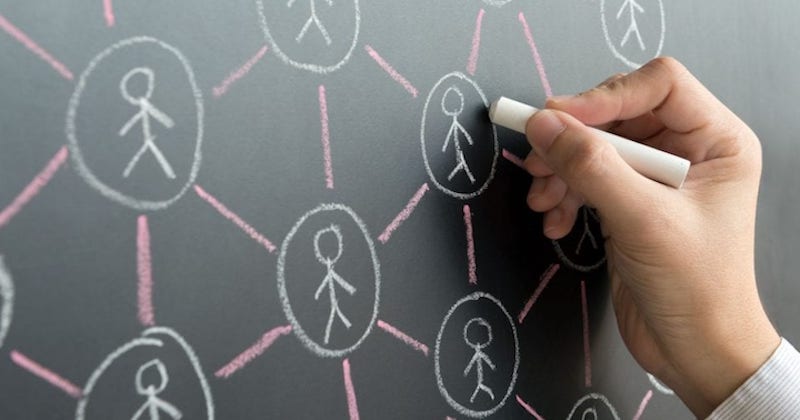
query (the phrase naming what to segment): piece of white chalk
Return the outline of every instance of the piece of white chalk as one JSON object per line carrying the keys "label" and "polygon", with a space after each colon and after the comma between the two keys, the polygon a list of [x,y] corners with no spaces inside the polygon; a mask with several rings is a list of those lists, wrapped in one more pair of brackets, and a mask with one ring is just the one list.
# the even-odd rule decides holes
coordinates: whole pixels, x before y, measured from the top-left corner
{"label": "piece of white chalk", "polygon": [[[599,136],[613,145],[619,154],[634,170],[651,179],[678,189],[682,186],[691,164],[688,160],[628,139],[598,129],[592,128]],[[539,109],[505,97],[501,97],[491,104],[489,111],[490,119],[493,123],[524,134],[527,122]]]}

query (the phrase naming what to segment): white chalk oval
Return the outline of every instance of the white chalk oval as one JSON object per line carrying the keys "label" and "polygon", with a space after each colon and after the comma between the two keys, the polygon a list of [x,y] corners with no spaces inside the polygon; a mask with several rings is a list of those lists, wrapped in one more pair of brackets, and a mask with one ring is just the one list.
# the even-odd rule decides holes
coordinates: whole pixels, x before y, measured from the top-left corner
{"label": "white chalk oval", "polygon": [[[600,10],[602,29],[607,44],[614,56],[630,67],[635,69],[643,65],[646,60],[642,62],[638,62],[629,58],[619,50],[611,38],[609,31],[606,14],[607,10],[606,6],[609,0],[600,0]],[[662,0],[657,0],[660,14],[660,35],[657,47],[654,53],[650,55],[650,58],[654,58],[660,55],[663,48],[666,30],[665,23],[665,14]],[[622,7],[634,7],[637,5],[636,0],[625,0]],[[611,12],[616,16],[619,10]]]}
{"label": "white chalk oval", "polygon": [[[605,249],[599,242],[602,238],[602,233],[599,226],[599,218],[595,211],[585,206],[580,209],[580,215],[572,231],[565,237],[559,240],[552,240],[555,252],[563,264],[575,270],[583,272],[589,272],[598,269],[605,263],[606,259]],[[564,242],[568,242],[575,236],[574,232],[582,229],[581,236],[577,243],[574,251],[568,252],[562,244]],[[587,258],[580,255],[587,242],[594,247],[595,252],[590,251],[589,257]],[[597,231],[592,234],[592,230]]]}
{"label": "white chalk oval", "polygon": [[656,389],[658,391],[663,394],[668,395],[674,395],[674,391],[670,388],[665,385],[653,375],[649,373],[647,373],[648,378],[650,382]]}
{"label": "white chalk oval", "polygon": [[2,348],[4,340],[7,335],[10,328],[13,313],[14,295],[14,287],[12,278],[6,266],[2,255],[0,255],[0,348]]}
{"label": "white chalk oval", "polygon": [[[445,89],[445,94],[458,84],[471,87],[483,102],[483,109],[487,109],[490,105],[484,93],[474,81],[460,72],[452,72],[441,78],[431,89],[424,104],[420,130],[420,139],[424,165],[431,180],[437,188],[446,194],[456,198],[464,200],[478,196],[487,189],[493,178],[500,150],[497,136],[496,127],[487,120],[487,123],[491,130],[491,163],[483,181],[477,183],[474,188],[464,191],[455,191],[450,187],[445,185],[445,181],[450,182],[449,178],[440,182],[431,165],[432,156],[428,155],[426,142],[437,144],[444,143],[448,139],[426,139],[426,128],[428,128],[429,106],[433,97],[441,88]],[[461,99],[463,102],[463,92],[456,87],[455,91],[459,93]],[[445,99],[443,93],[442,100],[442,109]],[[438,106],[440,101],[435,101],[434,105]],[[477,142],[483,139],[473,139]],[[448,117],[443,111],[441,114]],[[466,168],[470,166],[465,162]],[[447,149],[448,155],[451,149]],[[458,140],[454,139],[454,143]]]}
{"label": "white chalk oval", "polygon": [[567,420],[583,420],[587,411],[591,410],[594,414],[594,418],[599,420],[607,418],[603,416],[598,416],[597,409],[593,406],[585,409],[579,413],[578,410],[583,404],[598,404],[607,410],[614,420],[619,420],[619,416],[614,408],[603,394],[595,393],[590,393],[578,400],[567,417]]}
{"label": "white chalk oval", "polygon": [[[360,12],[358,0],[351,0],[353,5],[353,22],[352,41],[346,44],[342,55],[328,63],[314,62],[310,60],[293,58],[286,48],[282,48],[271,31],[268,23],[263,0],[255,0],[259,17],[259,21],[265,38],[272,50],[284,63],[296,68],[320,74],[326,74],[338,70],[348,62],[358,41],[360,26]],[[328,41],[329,45],[333,42],[325,29],[324,23],[316,13],[317,3],[325,4],[316,0],[307,0],[311,3],[306,3],[306,0],[290,0],[286,2],[274,2],[274,4],[286,5],[287,13],[292,11],[288,9],[296,5],[309,4],[309,17],[305,25],[302,25],[299,37],[303,37],[308,30],[316,31]],[[332,1],[328,7],[334,6]],[[311,23],[315,25],[311,30]]]}
{"label": "white chalk oval", "polygon": [[[113,363],[132,350],[141,347],[155,347],[160,348],[164,346],[163,336],[172,340],[180,346],[196,375],[204,397],[206,416],[208,420],[214,420],[214,403],[208,383],[198,358],[185,339],[172,329],[165,327],[152,327],[145,330],[141,336],[126,343],[109,354],[92,374],[83,389],[83,395],[78,404],[75,416],[76,420],[84,420],[87,407],[98,380],[102,378],[104,373]],[[130,394],[135,395],[133,388]]]}
{"label": "white chalk oval", "polygon": [[[475,292],[458,300],[448,311],[443,320],[437,335],[435,346],[434,363],[436,381],[441,394],[451,407],[463,415],[474,418],[484,418],[493,414],[503,406],[512,392],[517,378],[517,373],[520,361],[519,352],[519,342],[517,332],[514,321],[508,312],[499,300],[490,294],[482,292]],[[514,364],[508,386],[503,396],[496,405],[486,410],[476,410],[468,408],[458,401],[450,394],[445,385],[441,370],[440,352],[442,337],[448,322],[459,307],[464,303],[477,301],[481,299],[485,299],[498,307],[502,312],[509,324],[514,343]],[[466,341],[466,326],[462,332]],[[491,331],[488,336],[491,337]]]}
{"label": "white chalk oval", "polygon": [[[303,215],[295,224],[287,235],[282,244],[277,264],[277,282],[278,290],[284,312],[292,327],[292,330],[303,345],[315,354],[322,357],[342,357],[357,349],[370,333],[377,319],[380,296],[380,265],[375,248],[365,224],[350,207],[340,204],[322,204]],[[302,226],[312,217],[331,212],[343,213],[351,219],[361,233],[370,254],[372,273],[374,281],[374,299],[371,312],[371,316],[362,334],[351,345],[341,348],[329,348],[313,339],[299,321],[292,307],[288,290],[285,269],[287,253],[294,237]],[[310,264],[317,264],[317,261],[309,261]]]}
{"label": "white chalk oval", "polygon": [[[201,148],[203,136],[203,121],[204,111],[202,95],[197,85],[192,67],[184,55],[176,48],[155,38],[144,36],[139,36],[123,40],[112,45],[93,58],[80,77],[68,106],[65,131],[71,158],[79,174],[90,186],[98,191],[104,196],[114,201],[137,210],[157,210],[165,208],[177,201],[194,182],[200,167],[201,159]],[[76,118],[80,105],[82,95],[90,77],[100,64],[111,55],[126,48],[138,44],[149,44],[173,54],[186,73],[196,112],[196,138],[192,161],[186,181],[170,199],[156,201],[137,198],[122,192],[110,186],[99,178],[88,166],[80,149],[80,142],[76,132]]]}

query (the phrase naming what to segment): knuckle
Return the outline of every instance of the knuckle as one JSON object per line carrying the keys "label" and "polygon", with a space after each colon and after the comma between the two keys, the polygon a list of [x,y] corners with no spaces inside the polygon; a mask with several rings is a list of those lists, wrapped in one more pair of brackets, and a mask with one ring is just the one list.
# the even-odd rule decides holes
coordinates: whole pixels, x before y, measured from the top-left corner
{"label": "knuckle", "polygon": [[657,73],[661,74],[665,73],[674,77],[682,75],[688,72],[685,66],[679,61],[673,57],[669,56],[660,56],[650,61],[645,67],[647,68],[651,68]]}

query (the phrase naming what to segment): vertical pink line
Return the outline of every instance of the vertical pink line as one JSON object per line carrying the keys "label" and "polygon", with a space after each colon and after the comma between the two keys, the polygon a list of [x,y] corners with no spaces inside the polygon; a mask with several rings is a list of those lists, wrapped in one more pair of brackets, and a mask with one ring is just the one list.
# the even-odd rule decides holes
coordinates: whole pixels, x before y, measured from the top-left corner
{"label": "vertical pink line", "polygon": [[351,377],[350,366],[349,360],[346,358],[342,361],[343,369],[344,383],[346,392],[349,415],[350,420],[359,420],[359,415],[356,397],[353,384]]}
{"label": "vertical pink line", "polygon": [[428,183],[424,183],[418,190],[406,205],[404,209],[397,215],[378,238],[381,243],[387,243],[393,233],[404,221],[408,219],[422,198],[429,189]]}
{"label": "vertical pink line", "polygon": [[534,409],[528,404],[518,395],[516,395],[516,399],[519,405],[538,420],[544,420],[544,418]]}
{"label": "vertical pink line", "polygon": [[464,221],[466,229],[467,250],[469,277],[469,284],[477,284],[476,263],[474,240],[471,210],[469,206],[465,204],[463,208]]}
{"label": "vertical pink line", "polygon": [[643,398],[638,408],[636,413],[633,418],[633,420],[639,420],[641,417],[651,398],[653,394],[653,390],[648,390],[648,391]]}
{"label": "vertical pink line", "polygon": [[104,14],[107,26],[109,27],[113,27],[115,23],[115,19],[112,4],[112,0],[103,0]]}
{"label": "vertical pink line", "polygon": [[527,315],[551,279],[560,268],[560,264],[552,264],[541,276],[539,280],[539,284],[530,298],[526,303],[523,309],[518,316],[518,321],[521,325]]}
{"label": "vertical pink line", "polygon": [[552,90],[546,74],[544,65],[540,56],[530,29],[526,20],[522,12],[520,12],[518,17],[523,27],[524,33],[534,58],[541,82],[547,98],[552,96]]}
{"label": "vertical pink line", "polygon": [[268,48],[265,44],[255,55],[248,59],[248,61],[240,68],[232,72],[217,86],[212,89],[213,95],[218,98],[226,93],[231,85],[235,82],[247,75],[252,68],[264,55],[267,52]]}
{"label": "vertical pink line", "polygon": [[83,396],[83,392],[79,387],[50,370],[44,367],[16,350],[12,350],[10,356],[13,362],[22,368],[37,376],[63,391],[74,398],[79,399]]}
{"label": "vertical pink line", "polygon": [[524,161],[520,158],[506,149],[502,149],[502,156],[507,160],[522,169],[525,170],[524,163]]}
{"label": "vertical pink line", "polygon": [[321,126],[321,138],[323,149],[324,168],[326,180],[326,187],[329,189],[334,189],[331,152],[329,127],[328,110],[327,106],[326,93],[324,85],[319,85],[319,97]]}
{"label": "vertical pink line", "polygon": [[477,16],[475,29],[472,40],[472,44],[467,66],[467,72],[474,77],[476,70],[479,53],[482,21],[485,11],[482,7]]}
{"label": "vertical pink line", "polygon": [[64,163],[68,156],[68,150],[66,146],[62,146],[61,148],[47,164],[9,205],[0,212],[0,228],[7,224],[28,202],[36,196],[45,185],[51,180],[53,176]]}
{"label": "vertical pink line", "polygon": [[370,56],[393,80],[399,84],[410,94],[415,98],[418,96],[418,91],[407,79],[400,74],[387,62],[369,45],[365,45],[365,49]]}
{"label": "vertical pink line", "polygon": [[240,354],[227,364],[218,370],[215,374],[216,377],[226,379],[236,372],[244,367],[263,353],[268,348],[280,337],[284,335],[288,335],[292,330],[291,325],[288,325],[275,328],[267,332],[255,343]]}
{"label": "vertical pink line", "polygon": [[147,217],[141,214],[138,219],[137,242],[137,271],[139,279],[138,284],[138,317],[142,326],[152,326],[155,324],[154,319],[154,311],[152,299],[152,289],[153,287],[151,257],[150,236]]}
{"label": "vertical pink line", "polygon": [[198,185],[195,185],[194,188],[198,196],[207,202],[219,212],[224,217],[232,222],[254,240],[266,248],[271,253],[276,252],[276,246],[273,244],[265,237],[259,233],[251,226],[230,210],[215,198],[208,193]]}
{"label": "vertical pink line", "polygon": [[417,350],[428,356],[429,350],[428,346],[412,338],[391,325],[382,320],[378,320],[377,325],[382,329]]}
{"label": "vertical pink line", "polygon": [[589,327],[588,308],[585,281],[581,280],[581,296],[582,312],[583,334],[584,364],[585,362],[585,386],[590,387],[592,383],[591,366],[591,357],[589,335]]}
{"label": "vertical pink line", "polygon": [[0,27],[6,32],[22,44],[31,52],[47,63],[63,77],[68,80],[73,80],[73,73],[62,63],[57,60],[49,53],[36,43],[23,32],[6,19],[4,16],[0,15]]}

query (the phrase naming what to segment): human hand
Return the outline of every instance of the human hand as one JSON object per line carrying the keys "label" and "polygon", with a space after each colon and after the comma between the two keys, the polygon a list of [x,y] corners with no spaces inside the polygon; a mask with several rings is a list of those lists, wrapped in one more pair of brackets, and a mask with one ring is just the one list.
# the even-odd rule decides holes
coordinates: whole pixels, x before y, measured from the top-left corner
{"label": "human hand", "polygon": [[[535,177],[527,201],[532,210],[544,213],[544,234],[554,240],[564,236],[573,228],[580,206],[587,204],[597,209],[605,241],[613,303],[622,339],[639,364],[672,388],[697,417],[706,417],[768,359],[781,340],[763,310],[756,287],[754,261],[755,217],[761,166],[761,149],[756,135],[673,58],[657,58],[629,75],[618,75],[579,96],[550,98],[544,110],[537,113],[528,121],[527,134],[533,150],[525,161],[525,168]],[[682,189],[676,190],[641,176],[623,161],[614,149],[585,126],[594,126],[689,159],[693,163]]]}

